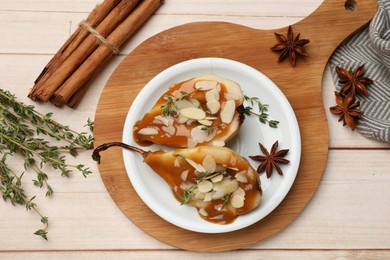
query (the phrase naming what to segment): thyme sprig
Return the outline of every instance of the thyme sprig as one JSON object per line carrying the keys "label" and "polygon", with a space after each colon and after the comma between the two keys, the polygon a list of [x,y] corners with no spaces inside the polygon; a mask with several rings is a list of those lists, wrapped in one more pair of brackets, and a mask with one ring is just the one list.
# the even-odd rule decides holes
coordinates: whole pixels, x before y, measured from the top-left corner
{"label": "thyme sprig", "polygon": [[[69,177],[73,171],[78,171],[85,177],[92,173],[90,169],[82,164],[68,164],[66,161],[66,153],[76,157],[80,151],[93,148],[93,137],[84,132],[79,133],[60,123],[52,119],[52,113],[42,114],[36,111],[32,105],[27,105],[17,101],[15,96],[8,91],[0,89],[0,193],[5,201],[10,201],[12,205],[24,205],[27,210],[33,210],[39,215],[44,228],[37,230],[34,234],[39,236],[47,240],[47,230],[49,226],[48,217],[44,216],[38,209],[37,205],[33,201],[35,196],[28,198],[24,191],[22,184],[22,178],[25,173],[17,174],[7,164],[9,158],[13,160],[21,159],[26,172],[30,171],[35,172],[36,178],[32,180],[33,184],[39,188],[46,187],[46,197],[52,196],[54,192],[48,181],[49,176],[46,172],[48,166],[61,173],[62,176]],[[93,122],[88,119],[86,126],[93,131]],[[38,137],[43,135],[45,138]]]}
{"label": "thyme sprig", "polygon": [[216,124],[214,125],[206,126],[206,125],[201,128],[201,130],[206,131],[208,136],[209,136],[215,132],[213,131],[219,130],[217,129],[221,126],[224,126],[224,124]]}
{"label": "thyme sprig", "polygon": [[187,92],[183,91],[180,92],[181,96],[176,98],[171,96],[167,95],[164,96],[164,99],[167,100],[166,104],[165,104],[161,106],[162,112],[165,116],[170,116],[175,114],[178,109],[176,102],[183,100],[187,98],[189,94]]}
{"label": "thyme sprig", "polygon": [[[269,119],[268,108],[268,104],[265,104],[261,103],[258,97],[250,97],[246,95],[244,95],[244,97],[245,101],[249,101],[250,102],[250,106],[248,106],[244,107],[244,114],[249,116],[253,115],[257,116],[260,122],[265,124],[269,123],[267,124],[272,128],[277,128],[279,121]],[[252,111],[255,104],[256,105],[258,106],[258,113]]]}

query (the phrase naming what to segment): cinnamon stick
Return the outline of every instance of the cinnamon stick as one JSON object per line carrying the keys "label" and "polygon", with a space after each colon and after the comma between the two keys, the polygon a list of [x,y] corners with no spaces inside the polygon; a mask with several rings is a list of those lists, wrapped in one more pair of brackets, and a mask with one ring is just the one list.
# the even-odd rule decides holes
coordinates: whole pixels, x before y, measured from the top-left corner
{"label": "cinnamon stick", "polygon": [[[56,73],[52,74],[41,86],[35,89],[28,96],[34,100],[47,101],[51,98],[54,93],[80,65],[99,45],[94,35],[89,34],[85,39],[63,63],[56,69]],[[122,0],[104,19],[97,27],[95,30],[104,37],[107,37],[129,14],[134,8],[139,1],[140,0]]]}
{"label": "cinnamon stick", "polygon": [[[51,76],[54,72],[73,52],[80,44],[89,34],[87,31],[79,27],[62,46],[45,67],[41,73],[35,81],[31,92],[33,92]],[[93,10],[87,18],[86,22],[95,28],[102,21],[121,0],[105,0]]]}
{"label": "cinnamon stick", "polygon": [[[111,49],[104,45],[100,45],[67,80],[54,94],[54,97],[52,101],[56,106],[62,106],[85,84],[100,64],[113,54]],[[121,46],[147,19],[163,2],[163,0],[143,0],[127,18],[107,37],[107,41],[116,46]]]}

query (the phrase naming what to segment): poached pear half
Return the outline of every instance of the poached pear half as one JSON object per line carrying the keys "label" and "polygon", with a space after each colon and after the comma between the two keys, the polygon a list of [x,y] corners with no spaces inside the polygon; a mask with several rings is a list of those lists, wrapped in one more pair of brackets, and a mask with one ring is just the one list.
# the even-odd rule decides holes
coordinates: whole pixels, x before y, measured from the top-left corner
{"label": "poached pear half", "polygon": [[228,224],[234,221],[238,216],[249,212],[256,208],[259,204],[262,196],[259,177],[255,169],[253,169],[246,159],[242,157],[229,148],[223,147],[201,146],[189,149],[178,149],[167,152],[162,151],[150,152],[118,142],[114,143],[104,144],[96,148],[93,154],[93,160],[100,161],[100,152],[107,149],[112,146],[121,146],[125,148],[139,153],[143,156],[144,162],[150,166],[172,189],[175,198],[182,204],[192,205],[197,208],[199,215],[204,219],[211,222],[219,224]]}
{"label": "poached pear half", "polygon": [[192,148],[199,145],[220,146],[224,146],[227,141],[237,134],[244,119],[243,109],[244,96],[239,85],[234,81],[211,74],[208,74],[190,79],[173,85],[161,96],[153,107],[150,112],[146,113],[143,118],[134,125],[133,130],[133,135],[136,142],[141,145],[147,145],[153,143],[177,147],[185,147]]}

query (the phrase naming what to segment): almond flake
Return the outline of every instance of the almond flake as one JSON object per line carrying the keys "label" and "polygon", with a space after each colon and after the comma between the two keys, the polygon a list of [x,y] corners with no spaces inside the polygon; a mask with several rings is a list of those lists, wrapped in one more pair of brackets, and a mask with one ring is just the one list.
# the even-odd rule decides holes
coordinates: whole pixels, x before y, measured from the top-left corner
{"label": "almond flake", "polygon": [[194,107],[194,104],[191,102],[187,100],[184,99],[176,102],[175,103],[175,104],[178,110],[180,110],[191,107]]}
{"label": "almond flake", "polygon": [[211,114],[216,114],[219,110],[221,106],[219,102],[220,101],[214,100],[212,100],[206,103],[207,107]]}
{"label": "almond flake", "polygon": [[213,198],[213,192],[209,192],[205,194],[205,198],[202,200],[205,202],[211,201]]}
{"label": "almond flake", "polygon": [[156,116],[153,118],[161,122],[166,126],[169,126],[169,121],[167,117],[160,115]]}
{"label": "almond flake", "polygon": [[199,210],[199,214],[205,217],[209,216],[208,215],[208,214],[204,208],[200,208]]}
{"label": "almond flake", "polygon": [[214,140],[212,143],[213,146],[217,147],[221,147],[225,146],[225,142],[222,140]]}
{"label": "almond flake", "polygon": [[176,128],[172,125],[168,126],[164,126],[163,125],[162,130],[167,133],[171,136],[173,136],[175,134],[176,130]]}
{"label": "almond flake", "polygon": [[202,166],[206,169],[207,173],[211,173],[215,172],[216,168],[216,163],[215,159],[209,154],[205,156],[202,162]]}
{"label": "almond flake", "polygon": [[215,200],[223,198],[227,193],[222,190],[218,190],[220,191],[215,191],[213,194],[212,200],[213,199]]}
{"label": "almond flake", "polygon": [[236,107],[235,106],[235,102],[231,100],[227,100],[222,107],[221,114],[220,112],[221,121],[224,123],[228,124],[232,121],[235,111]]}
{"label": "almond flake", "polygon": [[246,175],[246,170],[245,170],[238,172],[235,176],[236,180],[239,182],[244,183],[248,182]]}
{"label": "almond flake", "polygon": [[181,175],[181,179],[184,181],[186,181],[188,176],[189,170],[184,170],[186,171],[183,171]]}
{"label": "almond flake", "polygon": [[211,80],[200,80],[195,83],[195,89],[199,90],[204,91],[210,90],[217,87],[218,83],[217,81]]}
{"label": "almond flake", "polygon": [[199,192],[203,192],[206,193],[212,190],[213,189],[213,185],[212,182],[211,182],[207,180],[200,182],[198,185]]}
{"label": "almond flake", "polygon": [[180,114],[181,114],[186,117],[190,119],[199,120],[204,119],[206,117],[206,113],[202,110],[198,108],[193,107],[189,107],[180,110]]}
{"label": "almond flake", "polygon": [[205,197],[206,193],[201,192],[197,191],[199,192],[195,194],[194,198],[196,199],[203,200]]}
{"label": "almond flake", "polygon": [[187,146],[188,148],[192,148],[197,147],[195,146],[199,143],[198,142],[191,138],[188,138],[187,141]]}
{"label": "almond flake", "polygon": [[206,126],[211,126],[212,125],[212,121],[204,119],[200,120],[198,120],[199,123]]}
{"label": "almond flake", "polygon": [[147,128],[142,128],[139,132],[138,130],[138,134],[143,135],[156,135],[158,134],[158,130],[154,128],[146,127]]}
{"label": "almond flake", "polygon": [[192,128],[191,133],[191,138],[198,143],[203,143],[209,141],[215,137],[216,133],[216,131],[212,131],[211,133],[206,130],[204,130],[204,126],[203,125],[199,125],[199,126]]}
{"label": "almond flake", "polygon": [[200,102],[196,99],[191,98],[191,99],[188,100],[193,104],[193,106],[198,108],[199,106],[200,108]]}
{"label": "almond flake", "polygon": [[219,101],[220,97],[218,90],[215,88],[214,88],[210,90],[205,93],[205,97],[207,102],[209,102],[213,100]]}
{"label": "almond flake", "polygon": [[226,171],[226,167],[222,165],[218,164],[217,164],[215,172],[221,172]]}
{"label": "almond flake", "polygon": [[201,165],[197,163],[190,159],[186,158],[186,161],[193,167],[198,171],[201,172],[206,172],[206,169]]}
{"label": "almond flake", "polygon": [[232,207],[236,208],[240,208],[244,206],[244,198],[240,196],[233,196],[230,202],[230,203],[232,206]]}
{"label": "almond flake", "polygon": [[224,175],[220,174],[212,178],[211,177],[211,181],[214,183],[217,183],[223,180],[223,176]]}
{"label": "almond flake", "polygon": [[233,196],[240,196],[244,198],[245,198],[245,194],[246,195],[244,190],[243,189],[239,187],[236,191],[233,192]]}

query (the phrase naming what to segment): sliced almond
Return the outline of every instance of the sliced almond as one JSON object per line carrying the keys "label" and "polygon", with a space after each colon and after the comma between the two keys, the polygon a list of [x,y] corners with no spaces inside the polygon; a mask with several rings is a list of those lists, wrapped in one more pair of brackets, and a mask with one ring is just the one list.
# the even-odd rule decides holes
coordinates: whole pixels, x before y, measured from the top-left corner
{"label": "sliced almond", "polygon": [[240,208],[244,206],[244,198],[240,196],[233,196],[231,199],[230,203],[232,207],[236,208]]}
{"label": "sliced almond", "polygon": [[222,186],[225,192],[228,193],[234,192],[238,187],[238,182],[236,180],[232,180],[224,179],[223,182]]}
{"label": "sliced almond", "polygon": [[153,118],[155,119],[162,122],[165,126],[169,126],[169,121],[167,117],[160,115],[156,116]]}
{"label": "sliced almond", "polygon": [[181,177],[182,181],[186,181],[188,176],[189,170],[186,170],[182,172]]}
{"label": "sliced almond", "polygon": [[245,194],[246,195],[244,190],[243,189],[239,187],[236,191],[233,192],[233,196],[240,196],[244,198],[245,198]]}
{"label": "sliced almond", "polygon": [[206,193],[204,198],[203,201],[206,202],[211,201],[213,198],[213,192],[210,192]]}
{"label": "sliced almond", "polygon": [[217,215],[215,216],[210,218],[210,219],[215,220],[222,220],[224,216],[223,214],[219,214],[221,215]]}
{"label": "sliced almond", "polygon": [[194,198],[196,199],[203,200],[205,197],[206,193],[200,192],[199,192],[195,194]]}
{"label": "sliced almond", "polygon": [[209,102],[213,100],[219,101],[220,97],[220,95],[217,89],[215,88],[214,88],[210,90],[205,93],[205,97],[207,102]]}
{"label": "sliced almond", "polygon": [[222,190],[218,190],[220,191],[216,191],[213,193],[213,197],[212,197],[214,200],[223,198],[227,193]]}
{"label": "sliced almond", "polygon": [[223,180],[223,176],[224,175],[220,174],[212,178],[211,177],[211,181],[214,183],[217,183]]}
{"label": "sliced almond", "polygon": [[192,148],[197,147],[195,146],[199,143],[198,142],[191,138],[188,138],[187,141],[187,146],[188,148]]}
{"label": "sliced almond", "polygon": [[194,104],[191,102],[185,99],[175,102],[176,107],[180,110],[191,107],[194,107]]}
{"label": "sliced almond", "polygon": [[246,175],[246,170],[245,170],[238,172],[235,176],[235,177],[237,181],[243,183],[247,183],[248,181]]}
{"label": "sliced almond", "polygon": [[216,183],[214,183],[213,189],[218,192],[218,191],[222,191],[224,194],[228,194],[234,192],[238,187],[238,182],[235,180],[231,180],[227,178],[225,178],[221,181]]}
{"label": "sliced almond", "polygon": [[218,83],[217,81],[211,80],[200,80],[195,83],[195,89],[204,91],[209,90],[210,90],[217,87]]}
{"label": "sliced almond", "polygon": [[221,106],[219,102],[220,101],[214,100],[212,100],[206,103],[207,107],[211,114],[216,114],[219,110]]}
{"label": "sliced almond", "polygon": [[209,154],[205,156],[202,162],[202,166],[206,169],[207,173],[211,173],[215,172],[216,168],[216,162],[214,158],[210,155]]}
{"label": "sliced almond", "polygon": [[187,138],[190,134],[190,130],[185,127],[187,126],[183,125],[177,125],[176,128],[176,134],[174,135],[179,136],[187,136]]}
{"label": "sliced almond", "polygon": [[211,133],[203,128],[205,127],[201,125],[191,129],[191,138],[198,143],[203,143],[209,141],[214,138],[215,134],[216,136],[216,131],[212,131]]}
{"label": "sliced almond", "polygon": [[204,119],[206,117],[206,113],[202,110],[198,108],[192,107],[188,107],[180,110],[180,114],[181,114],[186,117],[190,119],[199,120]]}
{"label": "sliced almond", "polygon": [[218,211],[221,211],[223,207],[223,204],[218,204],[214,206],[214,209]]}
{"label": "sliced almond", "polygon": [[200,208],[199,210],[199,214],[205,217],[209,216],[208,215],[208,214],[204,208]]}
{"label": "sliced almond", "polygon": [[206,172],[206,170],[202,165],[197,163],[190,159],[186,158],[186,161],[193,167],[198,171],[201,172]]}
{"label": "sliced almond", "polygon": [[171,136],[173,136],[175,134],[176,130],[176,128],[172,125],[168,126],[164,126],[163,125],[162,130],[167,133]]}
{"label": "sliced almond", "polygon": [[213,146],[217,147],[221,147],[225,146],[225,142],[222,140],[214,140],[212,143]]}
{"label": "sliced almond", "polygon": [[177,118],[177,121],[179,124],[183,124],[187,122],[188,118],[186,117],[181,114],[179,114]]}
{"label": "sliced almond", "polygon": [[212,116],[211,116],[207,116],[206,115],[205,120],[215,120],[219,118]]}
{"label": "sliced almond", "polygon": [[239,169],[235,167],[226,167],[229,169],[235,171],[239,171]]}
{"label": "sliced almond", "polygon": [[156,135],[158,134],[158,130],[154,128],[146,127],[147,128],[142,128],[139,132],[138,130],[138,134],[143,135]]}
{"label": "sliced almond", "polygon": [[226,101],[222,107],[220,114],[221,120],[224,123],[228,124],[232,121],[235,111],[236,107],[235,106],[235,102],[231,100],[227,101]]}
{"label": "sliced almond", "polygon": [[193,104],[193,106],[198,108],[199,106],[200,108],[200,102],[196,99],[191,98],[191,99],[188,100]]}
{"label": "sliced almond", "polygon": [[211,126],[213,122],[209,120],[203,119],[202,120],[198,120],[199,123],[206,126]]}
{"label": "sliced almond", "polygon": [[203,192],[206,193],[212,190],[213,189],[213,185],[211,181],[205,180],[198,183],[198,186],[199,192]]}
{"label": "sliced almond", "polygon": [[226,167],[222,165],[218,164],[217,164],[215,172],[221,172],[226,171]]}
{"label": "sliced almond", "polygon": [[174,166],[177,167],[181,167],[180,163],[178,158],[176,158],[174,162]]}

